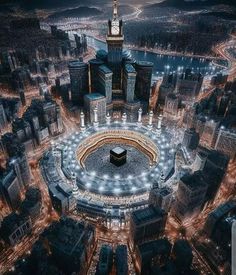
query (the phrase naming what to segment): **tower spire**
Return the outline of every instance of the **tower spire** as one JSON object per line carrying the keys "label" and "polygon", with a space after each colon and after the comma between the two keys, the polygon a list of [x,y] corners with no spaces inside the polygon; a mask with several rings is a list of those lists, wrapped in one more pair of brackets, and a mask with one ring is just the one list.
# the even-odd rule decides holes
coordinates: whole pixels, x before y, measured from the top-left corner
{"label": "tower spire", "polygon": [[113,0],[113,19],[116,19],[118,16],[118,0]]}

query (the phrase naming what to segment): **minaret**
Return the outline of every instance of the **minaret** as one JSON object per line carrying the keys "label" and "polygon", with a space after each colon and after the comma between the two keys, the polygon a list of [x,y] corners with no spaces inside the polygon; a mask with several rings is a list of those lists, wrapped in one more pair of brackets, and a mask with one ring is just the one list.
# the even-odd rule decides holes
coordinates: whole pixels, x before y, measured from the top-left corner
{"label": "minaret", "polygon": [[99,123],[98,120],[98,110],[97,105],[94,109],[94,122],[93,123],[94,127],[97,127]]}
{"label": "minaret", "polygon": [[153,125],[153,115],[154,115],[153,111],[150,111],[148,117],[149,117],[148,124],[148,128],[151,129],[152,129]]}
{"label": "minaret", "polygon": [[79,191],[77,184],[76,177],[75,173],[72,173],[71,179],[72,183],[72,189],[73,195],[78,195]]}
{"label": "minaret", "polygon": [[106,124],[109,125],[111,124],[111,117],[109,113],[107,113],[106,118]]}
{"label": "minaret", "polygon": [[122,118],[122,123],[125,124],[126,124],[127,120],[127,114],[125,113],[123,113]]}
{"label": "minaret", "polygon": [[157,136],[160,136],[161,134],[161,129],[163,117],[162,114],[160,114],[158,115],[157,130]]}
{"label": "minaret", "polygon": [[142,108],[139,108],[138,113],[138,125],[141,126],[142,124]]}
{"label": "minaret", "polygon": [[81,112],[80,117],[80,127],[83,132],[85,129],[85,116],[83,112]]}

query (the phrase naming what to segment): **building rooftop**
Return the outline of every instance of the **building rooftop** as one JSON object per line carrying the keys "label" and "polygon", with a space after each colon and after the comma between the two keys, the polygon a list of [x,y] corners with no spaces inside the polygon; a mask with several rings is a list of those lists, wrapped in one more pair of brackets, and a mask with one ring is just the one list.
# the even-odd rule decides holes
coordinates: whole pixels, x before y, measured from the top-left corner
{"label": "building rooftop", "polygon": [[1,175],[0,176],[0,184],[6,189],[8,189],[12,183],[13,181],[16,177],[16,176],[15,172],[11,169],[9,170],[5,170],[3,174]]}
{"label": "building rooftop", "polygon": [[104,64],[104,62],[102,60],[98,59],[93,59],[89,60],[90,65],[91,64],[100,65]]}
{"label": "building rooftop", "polygon": [[23,202],[21,206],[22,211],[28,211],[26,210],[32,208],[36,205],[41,202],[41,193],[39,189],[37,188],[29,188],[26,192],[26,196],[24,201]]}
{"label": "building rooftop", "polygon": [[191,246],[187,240],[183,239],[178,239],[180,240],[177,240],[174,244],[175,251],[178,253],[179,252],[190,253],[190,254],[192,253],[192,249]]}
{"label": "building rooftop", "polygon": [[98,50],[96,54],[96,56],[98,59],[102,59],[102,60],[106,59],[107,55],[107,52],[104,50]]}
{"label": "building rooftop", "polygon": [[227,202],[222,204],[209,214],[209,218],[211,216],[215,218],[216,219],[218,219],[224,216],[228,213],[234,209],[236,209],[236,201],[232,200],[231,201],[227,201]]}
{"label": "building rooftop", "polygon": [[185,174],[181,179],[182,182],[186,185],[192,190],[192,189],[196,189],[208,186],[204,179],[202,172],[198,171],[193,174]]}
{"label": "building rooftop", "polygon": [[16,131],[20,129],[23,129],[30,126],[29,123],[22,118],[17,118],[13,121],[12,126],[13,132],[14,130]]}
{"label": "building rooftop", "polygon": [[24,216],[25,215],[15,213],[13,212],[4,218],[1,225],[1,234],[5,236],[8,235],[9,235],[15,231],[15,230],[27,220],[28,220],[28,217]]}
{"label": "building rooftop", "polygon": [[128,258],[127,247],[126,245],[118,245],[115,252],[116,254],[115,259],[116,257],[116,264],[117,274],[127,274],[128,272],[128,266],[127,262]]}
{"label": "building rooftop", "polygon": [[162,253],[167,255],[170,254],[172,246],[170,242],[166,239],[159,239],[157,240],[146,242],[138,246],[139,251],[142,258],[142,261],[148,260],[149,261],[152,257]]}
{"label": "building rooftop", "polygon": [[90,100],[94,100],[103,99],[105,98],[105,96],[99,93],[93,93],[85,95],[85,99],[86,98]]}
{"label": "building rooftop", "polygon": [[159,190],[159,194],[163,197],[164,197],[172,193],[172,190],[168,187],[166,186],[164,187]]}
{"label": "building rooftop", "polygon": [[61,218],[60,221],[55,222],[48,228],[43,232],[42,236],[48,240],[50,246],[59,252],[68,255],[80,257],[84,252],[87,242],[94,233],[94,228],[90,225],[80,222],[74,220],[69,218]]}
{"label": "building rooftop", "polygon": [[136,73],[136,71],[134,67],[130,64],[126,64],[125,67],[126,72],[129,73]]}
{"label": "building rooftop", "polygon": [[69,64],[69,68],[75,68],[87,66],[87,64],[78,60],[72,60],[74,61],[70,61]]}
{"label": "building rooftop", "polygon": [[132,213],[132,218],[135,224],[137,224],[137,225],[161,218],[166,214],[164,210],[158,207],[150,206],[147,207],[143,209],[137,210]]}
{"label": "building rooftop", "polygon": [[112,74],[112,72],[107,66],[103,65],[102,64],[99,68],[99,70],[106,74]]}
{"label": "building rooftop", "polygon": [[145,61],[136,61],[136,65],[139,66],[153,67],[155,65],[151,62]]}

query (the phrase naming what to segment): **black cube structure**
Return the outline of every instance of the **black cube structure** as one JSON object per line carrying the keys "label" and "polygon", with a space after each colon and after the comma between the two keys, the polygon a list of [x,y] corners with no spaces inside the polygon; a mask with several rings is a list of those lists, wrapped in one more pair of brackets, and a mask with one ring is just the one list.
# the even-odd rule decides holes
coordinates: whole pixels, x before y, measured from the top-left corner
{"label": "black cube structure", "polygon": [[115,147],[114,149],[110,150],[110,162],[118,167],[124,165],[126,163],[127,155],[127,150],[122,148],[123,147]]}

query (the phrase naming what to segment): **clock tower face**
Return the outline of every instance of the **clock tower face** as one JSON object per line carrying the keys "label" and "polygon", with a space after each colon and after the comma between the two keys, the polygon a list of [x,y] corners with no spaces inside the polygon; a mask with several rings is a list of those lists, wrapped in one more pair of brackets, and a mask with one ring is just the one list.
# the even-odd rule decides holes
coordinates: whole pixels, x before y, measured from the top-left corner
{"label": "clock tower face", "polygon": [[115,20],[116,21],[112,21],[111,32],[112,35],[119,35],[120,32],[119,21]]}

